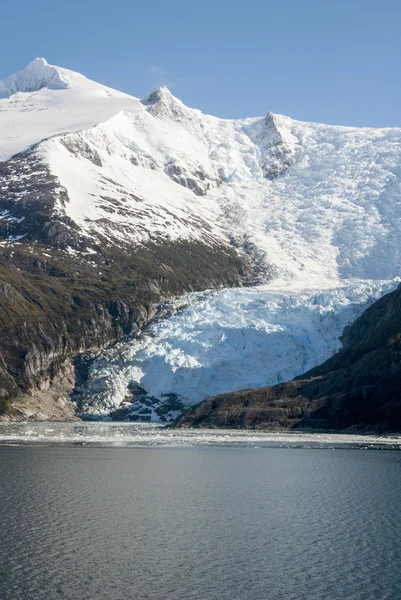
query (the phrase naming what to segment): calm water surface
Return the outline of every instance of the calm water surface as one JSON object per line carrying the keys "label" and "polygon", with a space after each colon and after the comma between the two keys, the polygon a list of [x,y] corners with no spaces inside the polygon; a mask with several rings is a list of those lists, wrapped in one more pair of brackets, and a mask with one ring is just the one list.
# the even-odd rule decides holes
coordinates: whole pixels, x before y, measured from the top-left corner
{"label": "calm water surface", "polygon": [[255,446],[256,442],[214,445],[193,443],[184,447],[40,446],[0,446],[0,600],[188,600],[337,600],[399,600],[401,596],[401,452],[394,450],[370,450],[341,446],[303,447]]}

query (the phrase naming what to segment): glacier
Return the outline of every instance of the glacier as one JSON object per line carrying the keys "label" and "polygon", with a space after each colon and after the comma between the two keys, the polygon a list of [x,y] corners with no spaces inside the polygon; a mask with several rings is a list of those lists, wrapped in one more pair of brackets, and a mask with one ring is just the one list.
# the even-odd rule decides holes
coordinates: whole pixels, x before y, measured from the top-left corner
{"label": "glacier", "polygon": [[[81,416],[85,418],[104,418],[117,409],[126,408],[125,417],[155,421],[159,420],[159,408],[174,395],[180,399],[183,406],[193,404],[213,395],[239,389],[255,388],[287,381],[321,363],[337,351],[341,346],[339,338],[344,328],[357,318],[370,303],[396,287],[400,280],[390,281],[352,281],[335,288],[321,289],[280,289],[272,285],[193,294],[177,302],[176,314],[156,322],[147,330],[139,334],[136,339],[118,344],[94,357],[88,371],[88,378],[81,393]],[[163,413],[163,420],[175,418],[178,412],[167,408]],[[132,390],[145,390],[136,401],[132,397]]]}
{"label": "glacier", "polygon": [[[276,113],[242,119],[221,119],[186,106],[165,87],[159,87],[142,100],[89,80],[80,74],[48,64],[44,59],[36,59],[26,69],[0,82],[0,160],[5,163],[19,153],[33,152],[42,173],[48,171],[57,183],[54,216],[73,223],[89,258],[99,243],[113,244],[129,253],[147,243],[187,240],[221,248],[237,248],[239,255],[246,255],[258,272],[258,287],[192,294],[179,300],[166,299],[172,306],[173,316],[158,321],[137,337],[93,355],[86,382],[77,392],[77,407],[82,416],[107,418],[110,413],[123,407],[128,418],[160,419],[160,403],[171,402],[162,418],[172,418],[178,409],[171,397],[178,399],[182,406],[199,401],[209,395],[288,380],[319,364],[339,349],[341,331],[373,301],[397,286],[401,261],[401,128],[358,128],[300,122]],[[0,218],[13,226],[13,235],[3,243],[11,244],[24,242],[26,222],[12,207],[21,206],[29,193],[29,178],[35,173],[28,169],[0,182],[0,192],[8,199]],[[25,185],[14,186],[17,179]]]}

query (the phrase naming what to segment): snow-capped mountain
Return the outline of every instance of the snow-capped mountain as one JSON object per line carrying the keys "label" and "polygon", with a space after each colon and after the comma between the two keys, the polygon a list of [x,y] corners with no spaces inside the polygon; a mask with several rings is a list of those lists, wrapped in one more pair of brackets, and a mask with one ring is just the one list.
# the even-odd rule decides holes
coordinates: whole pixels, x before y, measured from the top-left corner
{"label": "snow-capped mountain", "polygon": [[[196,263],[204,268],[219,258],[221,269],[213,272],[213,286],[226,285],[224,261],[237,259],[243,271],[254,271],[247,278],[264,285],[273,278],[275,291],[285,287],[284,296],[271,298],[273,314],[284,314],[292,309],[286,294],[290,288],[298,312],[298,301],[310,303],[311,290],[344,288],[353,290],[352,280],[376,286],[371,296],[361,292],[361,307],[393,284],[387,283],[400,275],[401,239],[401,129],[350,128],[302,122],[270,113],[265,116],[234,120],[220,119],[185,106],[164,87],[153,90],[144,100],[111,89],[68,70],[50,65],[43,59],[36,59],[24,70],[0,82],[0,245],[8,249],[41,245],[91,263],[97,255],[116,250],[129,258],[139,251],[153,253],[156,246],[186,244],[193,248]],[[226,383],[217,375],[218,389],[206,385],[207,393],[217,393],[234,384],[227,368]],[[333,344],[323,341],[328,353],[338,346],[336,340],[347,320],[340,318],[333,332]],[[233,304],[230,291],[224,311],[240,311],[249,300]],[[178,268],[166,265],[171,280],[182,276]],[[259,382],[263,359],[249,379]],[[162,392],[180,394],[176,385]],[[144,375],[126,383],[142,384]],[[258,329],[250,318],[247,329]],[[290,377],[297,371],[282,369]],[[283,351],[286,361],[293,360]]]}
{"label": "snow-capped mountain", "polygon": [[13,236],[31,236],[26,223],[12,221],[24,217],[20,208],[38,180],[47,177],[52,187],[51,218],[64,220],[64,238],[70,246],[90,247],[104,238],[117,244],[134,244],[161,238],[199,240],[205,243],[223,243],[254,250],[283,278],[296,278],[302,282],[354,277],[391,278],[397,275],[400,258],[399,236],[401,212],[399,201],[401,189],[401,129],[359,129],[304,123],[269,113],[267,117],[232,120],[219,119],[186,107],[164,87],[155,90],[142,101],[88,80],[81,75],[48,64],[42,59],[36,59],[25,70],[0,82],[0,155],[3,160],[0,208]]}

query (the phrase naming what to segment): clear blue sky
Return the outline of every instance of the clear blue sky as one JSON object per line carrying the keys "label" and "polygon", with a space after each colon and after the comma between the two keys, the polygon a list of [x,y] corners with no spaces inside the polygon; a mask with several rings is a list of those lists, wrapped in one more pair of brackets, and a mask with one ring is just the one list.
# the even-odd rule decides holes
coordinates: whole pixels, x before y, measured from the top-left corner
{"label": "clear blue sky", "polygon": [[299,119],[346,125],[401,126],[401,0],[203,0],[149,0],[69,0],[61,2],[54,0],[13,0],[2,7],[0,46],[0,79],[22,68],[35,57],[42,56],[51,63],[78,71],[93,79],[137,96],[143,96],[157,85],[165,84],[188,105],[222,117],[260,116],[270,110]]}

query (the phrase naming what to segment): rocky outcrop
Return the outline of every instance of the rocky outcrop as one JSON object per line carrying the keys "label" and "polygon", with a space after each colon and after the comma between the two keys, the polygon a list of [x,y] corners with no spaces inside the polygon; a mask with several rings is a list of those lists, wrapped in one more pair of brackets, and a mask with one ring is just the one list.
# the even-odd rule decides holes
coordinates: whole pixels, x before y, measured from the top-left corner
{"label": "rocky outcrop", "polygon": [[56,177],[52,174],[35,147],[17,155],[5,162],[0,162],[0,186],[1,190],[0,205],[0,240],[20,241],[47,244],[53,247],[62,248],[72,247],[83,250],[87,245],[86,241],[80,233],[77,225],[66,214],[59,214],[56,209],[58,202],[61,206],[69,201],[67,192],[60,184]]}
{"label": "rocky outcrop", "polygon": [[176,421],[175,425],[181,427],[221,427],[267,429],[322,429],[339,430],[352,429],[382,431],[401,431],[401,285],[396,291],[383,297],[366,310],[354,324],[345,330],[342,338],[343,348],[329,360],[293,381],[256,390],[244,390],[212,397],[191,408]]}
{"label": "rocky outcrop", "polygon": [[182,167],[178,164],[172,162],[165,165],[165,172],[171,179],[180,185],[189,189],[194,192],[195,195],[200,196],[205,196],[210,188],[213,186],[217,186],[221,184],[221,179],[217,178],[212,179],[200,169],[194,170],[194,172],[190,172],[184,167]]}
{"label": "rocky outcrop", "polygon": [[287,170],[295,161],[295,144],[294,137],[287,131],[285,126],[280,122],[280,118],[272,113],[268,113],[265,119],[265,127],[259,137],[258,142],[262,150],[262,158],[261,167],[265,178],[271,181],[284,174]]}

